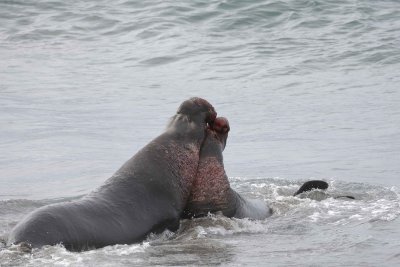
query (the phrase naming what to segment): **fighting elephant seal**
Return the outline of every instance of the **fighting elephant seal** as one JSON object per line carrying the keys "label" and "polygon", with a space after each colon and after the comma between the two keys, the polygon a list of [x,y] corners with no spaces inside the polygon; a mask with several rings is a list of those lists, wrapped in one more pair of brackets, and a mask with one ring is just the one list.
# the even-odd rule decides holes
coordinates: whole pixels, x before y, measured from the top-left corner
{"label": "fighting elephant seal", "polygon": [[15,226],[9,235],[8,244],[28,244],[32,247],[39,247],[47,245],[63,244],[67,249],[76,251],[116,244],[129,244],[143,240],[150,232],[159,232],[166,229],[175,230],[179,227],[179,219],[189,196],[192,184],[195,178],[199,160],[200,148],[205,138],[207,124],[211,124],[216,119],[216,113],[214,109],[206,100],[199,98],[192,98],[182,103],[176,114],[171,120],[165,132],[153,140],[130,159],[110,178],[98,189],[79,200],[55,204],[42,207],[31,213]]}
{"label": "fighting elephant seal", "polygon": [[230,127],[227,119],[221,117],[216,119],[211,127],[207,128],[207,135],[200,153],[200,160],[198,170],[187,205],[184,211],[183,217],[188,218],[205,216],[209,213],[223,212],[221,213],[228,217],[260,219],[264,219],[272,214],[272,210],[268,207],[264,201],[253,199],[245,199],[230,187],[229,181],[224,168],[222,153],[225,147]]}

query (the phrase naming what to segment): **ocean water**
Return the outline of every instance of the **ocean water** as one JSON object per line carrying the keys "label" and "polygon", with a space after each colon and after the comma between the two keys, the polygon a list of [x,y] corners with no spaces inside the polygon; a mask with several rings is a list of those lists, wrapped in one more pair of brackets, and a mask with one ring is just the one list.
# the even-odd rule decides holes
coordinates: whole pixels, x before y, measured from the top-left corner
{"label": "ocean water", "polygon": [[[224,154],[225,168],[234,189],[246,196],[263,199],[276,213],[264,221],[230,219],[218,216],[182,221],[179,231],[153,235],[140,244],[112,246],[80,253],[67,252],[62,246],[46,247],[27,254],[0,244],[0,266],[96,266],[213,265],[238,266],[395,266],[400,264],[400,10],[400,1],[345,0],[227,1],[120,1],[0,0],[0,237],[5,240],[9,231],[28,212],[46,204],[77,199],[100,185],[137,151],[164,130],[167,122],[182,101],[193,96],[203,97],[213,104],[219,115],[229,118],[231,130]],[[322,179],[329,182],[329,195],[347,194],[355,196],[356,200],[310,197],[303,199],[291,196],[308,179]]]}

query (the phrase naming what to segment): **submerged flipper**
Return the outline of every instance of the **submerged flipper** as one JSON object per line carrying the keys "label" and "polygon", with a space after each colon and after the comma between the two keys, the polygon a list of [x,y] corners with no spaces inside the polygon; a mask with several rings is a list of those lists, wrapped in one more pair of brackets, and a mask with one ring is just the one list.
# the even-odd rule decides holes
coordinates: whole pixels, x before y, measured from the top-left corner
{"label": "submerged flipper", "polygon": [[310,191],[314,189],[318,189],[325,190],[328,188],[328,183],[324,181],[320,180],[310,180],[312,181],[308,181],[303,184],[294,195],[295,196],[304,192]]}
{"label": "submerged flipper", "polygon": [[344,196],[337,196],[333,197],[336,199],[340,198],[344,198],[353,199],[354,201],[355,197],[351,196],[347,196],[343,195]]}

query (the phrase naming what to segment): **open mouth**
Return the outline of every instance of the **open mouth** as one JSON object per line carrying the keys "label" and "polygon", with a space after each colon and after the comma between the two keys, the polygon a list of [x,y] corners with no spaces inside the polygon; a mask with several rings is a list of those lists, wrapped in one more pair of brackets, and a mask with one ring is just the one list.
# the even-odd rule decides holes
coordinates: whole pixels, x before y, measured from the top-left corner
{"label": "open mouth", "polygon": [[212,121],[207,123],[207,129],[208,129],[218,134],[222,135],[227,134],[230,130],[230,128],[229,123],[227,119],[223,117],[220,117],[216,118]]}
{"label": "open mouth", "polygon": [[223,148],[225,148],[226,142],[230,128],[229,123],[227,119],[223,117],[217,117],[219,118],[215,118],[212,122],[208,122],[207,125],[207,137],[205,138],[216,138],[223,146]]}
{"label": "open mouth", "polygon": [[227,119],[223,117],[219,117],[214,120],[214,121],[212,129],[216,132],[220,134],[227,134],[230,130],[230,128],[229,123]]}

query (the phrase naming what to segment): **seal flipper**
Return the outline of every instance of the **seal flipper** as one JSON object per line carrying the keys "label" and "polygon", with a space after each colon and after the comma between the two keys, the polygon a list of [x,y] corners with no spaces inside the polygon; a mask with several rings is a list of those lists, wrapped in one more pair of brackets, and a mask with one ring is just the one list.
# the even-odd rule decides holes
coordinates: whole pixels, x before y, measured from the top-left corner
{"label": "seal flipper", "polygon": [[312,189],[317,189],[326,190],[328,187],[328,183],[324,181],[320,180],[310,180],[312,181],[308,181],[303,184],[294,195],[295,196],[304,192],[314,190]]}
{"label": "seal flipper", "polygon": [[[328,187],[329,186],[327,182],[320,180],[310,180],[312,181],[308,181],[303,184],[294,195],[295,196],[300,194],[304,192],[310,191],[315,189],[326,190]],[[341,195],[339,196],[334,196],[335,199],[342,198],[355,199],[355,197],[347,195]]]}

